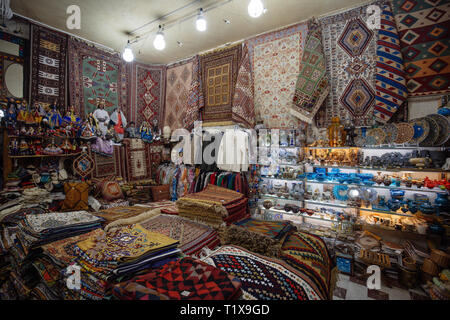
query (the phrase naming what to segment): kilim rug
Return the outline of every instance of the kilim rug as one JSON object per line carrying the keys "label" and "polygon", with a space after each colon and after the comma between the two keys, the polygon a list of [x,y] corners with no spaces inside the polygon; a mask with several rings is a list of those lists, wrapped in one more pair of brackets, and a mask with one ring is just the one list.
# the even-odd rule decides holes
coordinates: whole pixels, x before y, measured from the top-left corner
{"label": "kilim rug", "polygon": [[273,257],[279,257],[281,253],[281,247],[285,238],[290,233],[296,229],[289,221],[266,221],[249,218],[249,219],[242,220],[220,230],[219,235],[222,245],[230,244],[240,246],[257,253]]}
{"label": "kilim rug", "polygon": [[188,103],[190,86],[191,86],[193,78],[193,71],[194,59],[189,59],[188,61],[184,61],[167,67],[166,90],[166,96],[164,114],[164,119],[163,126],[169,126],[173,131],[180,128],[184,128],[184,124],[183,122],[186,115],[187,103]]}
{"label": "kilim rug", "polygon": [[158,127],[162,129],[164,104],[165,102],[165,88],[166,66],[154,66],[142,64],[137,62],[133,62],[132,71],[132,86],[131,91],[132,109],[130,112],[130,121],[136,122],[136,127],[139,127],[142,121],[146,121],[153,126],[153,120],[158,120]]}
{"label": "kilim rug", "polygon": [[253,74],[247,45],[244,45],[241,62],[239,69],[232,105],[232,118],[234,122],[241,123],[244,127],[253,128],[255,124],[254,95],[254,89]]}
{"label": "kilim rug", "polygon": [[376,79],[376,102],[374,108],[374,114],[378,122],[386,123],[395,114],[407,97],[407,91],[402,53],[400,47],[400,41],[398,36],[394,18],[389,3],[382,5],[381,10],[380,30],[378,30],[377,46]]}
{"label": "kilim rug", "polygon": [[202,77],[200,67],[200,57],[196,55],[193,59],[192,74],[192,79],[189,90],[188,94],[188,98],[186,108],[185,116],[183,120],[183,127],[190,130],[194,127],[194,122],[201,119],[201,111],[204,107],[205,103],[203,94],[203,90]]}
{"label": "kilim rug", "polygon": [[322,37],[320,26],[314,18],[308,22],[308,32],[302,57],[300,71],[295,88],[293,102],[290,106],[290,112],[301,120],[308,123],[312,123],[314,117],[317,111],[323,103],[329,92],[329,82],[326,73],[326,64],[325,57],[323,52]]}
{"label": "kilim rug", "polygon": [[70,104],[74,106],[82,117],[92,112],[96,109],[99,102],[105,103],[105,109],[110,115],[119,104],[126,118],[130,119],[128,106],[130,105],[129,92],[129,83],[130,67],[119,55],[111,54],[69,37],[68,46],[69,76],[68,78],[69,82]]}
{"label": "kilim rug", "polygon": [[323,46],[327,64],[327,77],[330,83],[330,91],[325,104],[321,107],[316,115],[316,124],[318,128],[328,127],[333,117],[339,117],[341,122],[350,121],[357,126],[368,126],[374,123],[373,111],[375,102],[376,52],[376,44],[377,38],[375,32],[369,28],[366,22],[368,20],[367,5],[319,19],[321,25]]}
{"label": "kilim rug", "polygon": [[394,14],[405,64],[405,68],[407,83],[407,87],[410,95],[415,96],[430,94],[438,94],[450,91],[450,49],[449,45],[450,39],[450,2],[446,0],[392,0],[392,10]]}
{"label": "kilim rug", "polygon": [[229,189],[217,186],[212,184],[208,184],[204,190],[200,192],[185,195],[182,199],[188,199],[201,201],[203,200],[211,202],[222,205],[225,207],[230,206],[240,201],[244,198],[244,194]]}
{"label": "kilim rug", "polygon": [[327,299],[333,293],[330,292],[331,284],[332,262],[325,243],[320,237],[306,233],[300,232],[296,232],[289,235],[283,243],[281,259],[304,274],[304,278],[308,278],[308,282],[314,283],[315,287],[317,287],[323,299]]}
{"label": "kilim rug", "polygon": [[115,285],[113,289],[113,295],[120,300],[232,300],[237,299],[241,296],[240,284],[239,280],[223,271],[205,263],[188,257],[186,257],[178,261],[170,262],[161,268],[147,274],[133,278],[132,280]]}
{"label": "kilim rug", "polygon": [[89,155],[93,158],[95,162],[94,166],[94,170],[91,175],[95,178],[104,178],[113,175],[116,177],[121,177],[126,180],[125,153],[123,146],[114,146],[113,156],[108,156],[102,155],[92,151],[89,145]]}
{"label": "kilim rug", "polygon": [[322,296],[315,284],[310,281],[308,277],[300,271],[293,268],[281,260],[271,258],[260,255],[247,250],[241,247],[232,245],[220,247],[201,260],[218,268],[233,276],[237,277],[241,281],[243,294],[243,298],[247,300],[321,300],[327,298]]}
{"label": "kilim rug", "polygon": [[296,84],[300,69],[300,62],[302,55],[307,29],[307,23],[302,23],[281,30],[267,33],[245,41],[249,49],[249,54],[253,72],[254,86],[254,101],[256,118],[261,118],[267,128],[271,128],[286,129],[300,126],[300,120],[293,116],[289,112],[289,107],[292,103]]}
{"label": "kilim rug", "polygon": [[135,206],[131,206],[133,207],[127,206],[129,207],[116,207],[104,210],[98,211],[100,212],[96,212],[93,214],[106,220],[105,221],[107,225],[108,224],[116,220],[130,218],[141,214],[150,210],[151,209],[143,207]]}
{"label": "kilim rug", "polygon": [[203,93],[205,101],[205,105],[202,111],[202,119],[204,123],[210,123],[211,125],[228,124],[232,124],[232,102],[234,95],[237,78],[238,70],[242,56],[242,43],[231,47],[217,50],[200,56],[200,68],[202,76],[203,89]]}
{"label": "kilim rug", "polygon": [[127,176],[127,181],[136,181],[148,179],[152,178],[152,172],[150,150],[150,146],[141,139],[124,139],[123,143],[125,150],[125,165]]}
{"label": "kilim rug", "polygon": [[32,42],[31,81],[31,101],[41,103],[44,107],[54,102],[57,98],[61,106],[66,106],[66,67],[67,45],[67,35],[36,25],[31,25]]}

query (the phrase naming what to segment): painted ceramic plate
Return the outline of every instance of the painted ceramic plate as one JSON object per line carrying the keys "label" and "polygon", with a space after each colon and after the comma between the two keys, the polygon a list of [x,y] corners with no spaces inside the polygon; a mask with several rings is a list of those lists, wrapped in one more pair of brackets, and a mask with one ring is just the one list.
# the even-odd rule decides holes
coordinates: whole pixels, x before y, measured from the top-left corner
{"label": "painted ceramic plate", "polygon": [[439,127],[439,134],[435,142],[434,143],[435,146],[439,146],[445,143],[449,139],[450,135],[450,123],[447,117],[443,116],[439,114],[432,114],[428,116],[430,117],[436,121]]}
{"label": "painted ceramic plate", "polygon": [[392,144],[397,138],[397,134],[398,130],[396,126],[397,125],[390,123],[392,124],[388,124],[383,127],[385,134],[386,132],[386,137],[384,143],[387,144]]}
{"label": "painted ceramic plate", "polygon": [[432,118],[428,116],[421,118],[428,122],[429,128],[430,128],[428,136],[418,145],[422,146],[433,146],[435,143],[439,135],[440,130],[439,127],[438,123]]}
{"label": "painted ceramic plate", "polygon": [[428,122],[425,119],[421,118],[417,118],[419,119],[414,119],[409,122],[413,127],[414,129],[414,135],[412,140],[411,138],[410,144],[417,145],[427,138],[428,135],[430,130]]}
{"label": "painted ceramic plate", "polygon": [[399,144],[403,144],[407,143],[413,138],[414,134],[414,129],[412,125],[408,123],[398,123],[394,125],[398,126],[397,127],[397,137],[394,143]]}
{"label": "painted ceramic plate", "polygon": [[374,128],[370,130],[369,130],[367,135],[369,136],[367,137],[373,137],[375,143],[372,145],[381,145],[384,141],[386,137],[386,135],[385,131],[381,128]]}

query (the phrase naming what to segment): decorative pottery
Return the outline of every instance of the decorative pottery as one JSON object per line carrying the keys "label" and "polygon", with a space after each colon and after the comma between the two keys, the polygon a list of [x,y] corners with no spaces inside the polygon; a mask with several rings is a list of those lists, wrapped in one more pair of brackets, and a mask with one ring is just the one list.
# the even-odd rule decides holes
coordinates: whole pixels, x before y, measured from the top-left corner
{"label": "decorative pottery", "polygon": [[338,117],[333,117],[330,125],[327,130],[329,143],[330,147],[336,147],[343,146],[346,140],[344,127],[345,126],[340,123],[340,118]]}
{"label": "decorative pottery", "polygon": [[439,136],[440,131],[439,126],[435,119],[431,118],[433,117],[425,116],[427,117],[421,118],[428,122],[429,128],[430,128],[428,136],[420,143],[419,142],[419,146],[434,146]]}
{"label": "decorative pottery", "polygon": [[398,130],[396,125],[391,123],[384,126],[383,129],[386,135],[385,136],[384,144],[392,144],[397,138],[397,134]]}
{"label": "decorative pottery", "polygon": [[435,207],[428,203],[424,203],[419,206],[419,210],[424,214],[431,214],[435,213],[436,209]]}
{"label": "decorative pottery", "polygon": [[433,146],[439,146],[444,144],[450,137],[450,122],[447,117],[444,116],[439,114],[432,114],[427,117],[429,117],[436,121],[439,127],[439,133],[437,138],[434,142]]}
{"label": "decorative pottery", "polygon": [[414,129],[412,125],[408,123],[398,123],[394,125],[396,125],[398,130],[397,133],[397,137],[394,143],[399,144],[404,144],[409,143],[414,136]]}
{"label": "decorative pottery", "polygon": [[372,128],[374,129],[370,129],[367,134],[368,137],[373,137],[374,141],[375,139],[375,144],[373,145],[381,145],[385,141],[386,135],[385,131],[381,128]]}
{"label": "decorative pottery", "polygon": [[430,130],[429,125],[429,124],[425,119],[421,118],[417,119],[414,119],[409,122],[413,127],[414,129],[414,134],[413,139],[411,139],[410,143],[414,145],[417,145],[423,141],[428,135]]}
{"label": "decorative pottery", "polygon": [[263,206],[265,209],[269,209],[274,206],[273,205],[273,204],[271,200],[266,200],[263,202]]}
{"label": "decorative pottery", "polygon": [[336,199],[344,202],[348,200],[348,196],[347,191],[348,191],[348,187],[344,185],[335,185],[333,189],[333,194],[335,198]]}

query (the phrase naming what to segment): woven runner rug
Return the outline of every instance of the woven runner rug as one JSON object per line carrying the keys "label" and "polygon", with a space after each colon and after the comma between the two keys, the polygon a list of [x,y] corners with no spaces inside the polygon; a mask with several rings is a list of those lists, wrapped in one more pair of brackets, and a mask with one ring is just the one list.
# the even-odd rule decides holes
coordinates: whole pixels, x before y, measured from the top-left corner
{"label": "woven runner rug", "polygon": [[376,79],[376,102],[374,108],[374,114],[377,120],[382,123],[386,123],[395,114],[406,99],[408,94],[406,86],[403,58],[400,46],[400,42],[391,8],[388,2],[382,5],[381,10],[380,30],[378,30],[377,47],[377,59],[376,66],[377,70]]}
{"label": "woven runner rug", "polygon": [[69,38],[68,45],[69,76],[68,78],[69,82],[70,104],[74,106],[79,114],[83,117],[88,114],[95,111],[99,102],[105,103],[105,109],[110,115],[118,105],[122,106],[122,109],[126,118],[130,119],[128,106],[130,105],[129,92],[130,85],[129,76],[131,74],[130,67],[119,55],[113,55],[77,40]]}
{"label": "woven runner rug", "polygon": [[190,131],[193,127],[196,120],[201,120],[201,111],[204,107],[205,103],[204,99],[202,77],[200,67],[200,58],[198,55],[193,58],[192,75],[192,79],[188,93],[188,98],[186,108],[185,116],[183,119],[183,127]]}
{"label": "woven runner rug", "polygon": [[153,120],[158,120],[158,127],[162,129],[164,104],[165,104],[165,88],[166,66],[154,66],[133,62],[132,70],[131,103],[130,118],[126,118],[136,123],[136,127],[139,127],[143,121],[146,121],[153,126]]}
{"label": "woven runner rug", "polygon": [[115,207],[99,211],[94,213],[95,215],[104,219],[105,219],[106,224],[108,224],[116,220],[129,218],[137,216],[145,212],[149,211],[149,208],[136,206],[131,206],[126,207]]}
{"label": "woven runner rug", "polygon": [[58,98],[60,106],[66,106],[66,69],[67,47],[67,35],[53,31],[49,29],[32,24],[31,29],[32,38],[31,85],[31,101],[40,103],[45,107],[52,103]]}
{"label": "woven runner rug", "polygon": [[232,117],[233,121],[239,123],[248,128],[253,128],[255,124],[254,94],[254,88],[253,73],[251,67],[251,63],[247,45],[244,45],[241,62],[239,69],[232,105]]}
{"label": "woven runner rug", "polygon": [[332,261],[325,243],[320,237],[302,232],[296,232],[288,235],[282,246],[282,252],[281,259],[290,265],[303,273],[306,278],[318,288],[321,297],[325,299],[330,297]]}
{"label": "woven runner rug", "polygon": [[202,76],[203,90],[203,94],[205,98],[205,105],[202,111],[202,119],[204,123],[208,123],[212,125],[228,124],[232,124],[232,100],[234,95],[237,78],[238,70],[242,56],[242,43],[228,48],[220,49],[200,56],[200,68]]}
{"label": "woven runner rug", "polygon": [[189,97],[189,92],[193,77],[193,71],[194,59],[190,59],[187,61],[171,65],[167,67],[166,91],[166,95],[164,115],[164,126],[169,126],[172,131],[184,127],[183,122],[186,116],[187,105]]}
{"label": "woven runner rug", "polygon": [[341,122],[350,121],[357,126],[368,126],[374,123],[373,113],[375,101],[376,53],[376,45],[377,37],[375,32],[366,23],[369,17],[367,10],[367,5],[319,19],[322,31],[323,48],[327,63],[327,77],[330,83],[330,92],[325,103],[316,114],[316,124],[318,128],[328,127],[333,117],[339,117]]}
{"label": "woven runner rug", "polygon": [[249,49],[249,55],[253,71],[254,87],[254,101],[256,118],[261,119],[267,128],[281,129],[296,128],[300,126],[300,120],[289,113],[289,107],[292,103],[296,84],[300,69],[300,63],[307,31],[307,23],[301,23],[296,25],[276,31],[261,35],[246,41]]}
{"label": "woven runner rug", "polygon": [[95,162],[94,166],[94,170],[92,173],[93,178],[104,178],[113,175],[116,177],[121,177],[126,180],[125,158],[124,155],[124,148],[120,146],[114,146],[113,156],[108,156],[102,155],[92,151],[89,146],[89,155],[93,158]]}
{"label": "woven runner rug", "polygon": [[269,258],[252,252],[238,246],[229,245],[220,247],[201,260],[223,270],[230,275],[237,277],[242,282],[243,298],[247,300],[320,300],[325,299],[317,288],[315,284],[310,281],[308,277],[300,271],[293,268],[281,260]]}
{"label": "woven runner rug", "polygon": [[301,63],[300,72],[298,77],[292,104],[290,106],[290,112],[295,116],[301,120],[308,123],[312,123],[315,115],[317,111],[323,103],[329,92],[329,82],[326,73],[326,64],[325,57],[323,52],[322,37],[320,26],[315,19],[311,19],[308,25],[308,34],[306,40]]}
{"label": "woven runner rug", "polygon": [[405,61],[405,70],[409,95],[414,96],[445,93],[450,91],[450,31],[450,2],[446,0],[392,0],[392,8],[396,23],[400,39],[400,43]]}
{"label": "woven runner rug", "polygon": [[140,139],[124,139],[123,144],[125,148],[125,166],[127,174],[127,181],[136,181],[150,179],[152,177],[150,148],[149,144],[145,143]]}

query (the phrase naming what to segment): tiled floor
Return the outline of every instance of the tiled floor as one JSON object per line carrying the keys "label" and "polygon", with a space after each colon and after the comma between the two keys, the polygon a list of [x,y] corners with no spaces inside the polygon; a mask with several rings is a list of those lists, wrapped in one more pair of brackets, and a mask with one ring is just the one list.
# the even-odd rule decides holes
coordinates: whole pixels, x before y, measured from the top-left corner
{"label": "tiled floor", "polygon": [[387,278],[383,278],[381,286],[381,290],[376,290],[368,289],[366,285],[366,281],[364,278],[355,276],[353,277],[344,274],[340,274],[334,292],[333,300],[429,300],[429,297],[420,289],[408,289],[404,287],[395,280]]}

